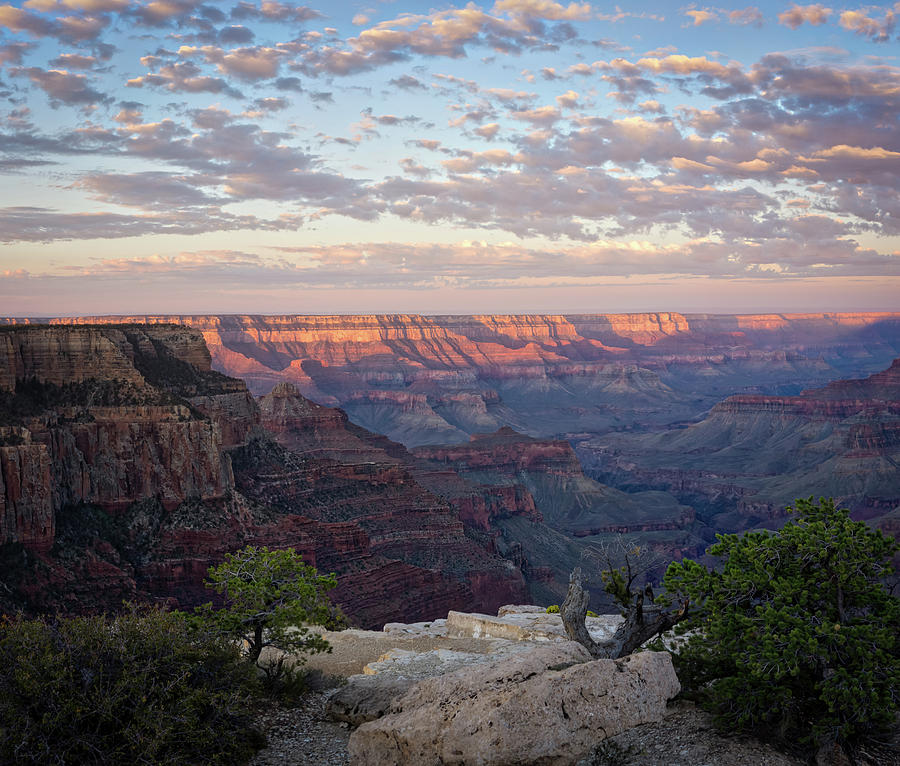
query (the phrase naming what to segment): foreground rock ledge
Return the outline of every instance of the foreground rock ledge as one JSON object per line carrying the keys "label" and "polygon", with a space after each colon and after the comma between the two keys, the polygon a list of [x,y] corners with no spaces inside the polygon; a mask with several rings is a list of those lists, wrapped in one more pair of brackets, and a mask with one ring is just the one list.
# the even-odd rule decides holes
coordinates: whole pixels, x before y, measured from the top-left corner
{"label": "foreground rock ledge", "polygon": [[349,750],[353,766],[382,766],[386,764],[432,766],[455,764],[470,766],[557,765],[570,764],[587,755],[598,742],[637,725],[663,719],[667,701],[681,689],[668,654],[645,651],[621,659],[591,661],[583,647],[572,642],[563,642],[418,682],[396,701],[389,714],[361,726],[350,737]]}

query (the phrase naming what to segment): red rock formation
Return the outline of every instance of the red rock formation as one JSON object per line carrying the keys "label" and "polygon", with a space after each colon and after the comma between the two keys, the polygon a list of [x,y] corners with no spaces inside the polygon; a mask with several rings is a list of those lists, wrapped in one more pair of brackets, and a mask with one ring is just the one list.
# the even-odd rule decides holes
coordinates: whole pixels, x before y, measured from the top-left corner
{"label": "red rock formation", "polygon": [[[69,318],[48,320],[57,323],[103,323],[108,322],[179,323],[201,331],[221,370],[261,384],[253,389],[271,388],[280,377],[299,385],[301,392],[311,381],[296,364],[310,359],[332,368],[358,368],[370,371],[399,371],[415,378],[417,370],[463,370],[502,371],[508,367],[542,369],[575,362],[609,362],[623,356],[632,361],[644,361],[656,345],[672,361],[673,342],[685,346],[687,361],[698,356],[709,359],[721,354],[745,353],[752,348],[775,348],[782,350],[813,344],[852,344],[854,331],[900,320],[900,313],[815,314],[721,315],[662,313],[574,315],[494,315],[472,316],[372,315],[343,316],[208,316],[200,315]],[[1,318],[0,323],[27,321]]]}
{"label": "red rock formation", "polygon": [[792,392],[839,377],[840,371],[863,372],[875,368],[874,361],[894,357],[900,349],[900,313],[851,314],[685,315],[670,312],[641,314],[429,316],[413,315],[345,316],[161,316],[51,320],[70,322],[181,322],[203,333],[217,369],[244,378],[253,393],[265,394],[281,381],[292,382],[302,394],[323,405],[344,407],[354,422],[411,446],[465,442],[468,436],[507,425],[535,436],[562,437],[613,430],[642,430],[677,421],[691,422],[728,394],[757,388],[762,393]]}
{"label": "red rock formation", "polygon": [[[196,331],[162,326],[146,328],[124,326],[15,328],[0,332],[7,350],[0,418],[18,422],[0,429],[0,541],[23,545],[26,563],[10,575],[7,591],[32,608],[71,611],[118,608],[123,598],[154,599],[189,605],[210,598],[202,583],[208,568],[245,543],[298,550],[311,563],[341,576],[336,598],[356,621],[372,626],[390,620],[436,618],[450,609],[489,609],[526,597],[521,571],[469,536],[456,510],[420,486],[402,463],[403,448],[348,424],[345,414],[311,403],[288,386],[279,387],[258,406],[241,383],[210,371],[210,357]],[[65,356],[62,375],[51,368],[56,354]]]}
{"label": "red rock formation", "polygon": [[[195,377],[182,380],[183,387],[193,393],[205,375],[217,383],[220,376],[210,371],[210,358],[198,333],[181,328],[99,328],[94,327],[6,328],[0,339],[7,351],[5,366],[0,366],[0,378],[7,380],[6,418],[18,419],[23,447],[4,447],[4,474],[0,505],[0,525],[8,542],[18,542],[39,550],[52,545],[54,524],[47,516],[68,504],[89,503],[111,511],[121,510],[142,499],[159,498],[167,508],[173,508],[189,497],[208,499],[221,497],[232,482],[229,458],[222,451],[221,433],[214,423],[194,416],[186,404],[161,404],[173,394],[148,381],[147,376],[177,377],[179,362]],[[225,389],[244,388],[239,382],[231,381]]]}
{"label": "red rock formation", "polygon": [[465,466],[467,470],[489,469],[512,475],[520,471],[538,470],[542,472],[572,477],[582,475],[581,464],[569,443],[561,440],[547,441],[528,438],[505,426],[494,434],[475,434],[467,444],[438,447],[417,447],[413,453],[420,458],[452,465]]}
{"label": "red rock formation", "polygon": [[45,445],[30,443],[30,433],[23,429],[0,429],[0,445],[4,440],[3,430],[7,432],[7,441],[14,435],[21,444],[0,446],[0,540],[20,542],[27,547],[37,550],[48,550],[53,543],[55,531],[55,520],[51,476],[51,465],[49,453]]}

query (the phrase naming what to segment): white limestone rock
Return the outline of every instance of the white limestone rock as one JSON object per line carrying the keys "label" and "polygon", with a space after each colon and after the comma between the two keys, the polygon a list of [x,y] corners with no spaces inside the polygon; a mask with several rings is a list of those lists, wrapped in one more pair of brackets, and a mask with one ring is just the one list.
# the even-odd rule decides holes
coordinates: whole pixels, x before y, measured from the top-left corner
{"label": "white limestone rock", "polygon": [[583,647],[572,642],[555,642],[488,663],[480,664],[416,683],[394,703],[390,713],[360,726],[351,736],[349,750],[354,766],[398,765],[435,766],[454,764],[472,766],[512,766],[516,764],[569,764],[586,755],[598,741],[642,723],[662,720],[667,702],[680,688],[668,653],[643,652],[618,660],[591,660]]}

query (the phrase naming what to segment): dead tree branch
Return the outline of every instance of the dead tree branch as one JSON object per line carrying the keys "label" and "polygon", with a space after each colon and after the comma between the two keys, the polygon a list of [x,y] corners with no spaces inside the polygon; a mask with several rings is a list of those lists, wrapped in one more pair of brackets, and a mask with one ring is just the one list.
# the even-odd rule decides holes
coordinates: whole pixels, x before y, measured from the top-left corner
{"label": "dead tree branch", "polygon": [[644,602],[644,591],[635,592],[625,614],[625,619],[611,639],[597,643],[590,635],[584,623],[589,602],[589,593],[583,588],[581,568],[575,568],[571,574],[567,595],[560,612],[566,632],[570,639],[581,644],[596,658],[618,658],[628,655],[648,640],[670,629],[687,615],[688,602],[686,601],[677,609]]}

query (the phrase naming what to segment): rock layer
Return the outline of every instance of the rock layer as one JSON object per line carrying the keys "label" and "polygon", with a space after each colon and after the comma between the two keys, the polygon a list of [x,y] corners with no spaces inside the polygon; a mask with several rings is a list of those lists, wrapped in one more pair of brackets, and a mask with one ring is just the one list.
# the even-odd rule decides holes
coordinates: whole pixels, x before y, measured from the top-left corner
{"label": "rock layer", "polygon": [[471,433],[492,432],[504,425],[540,437],[636,428],[695,419],[722,397],[752,388],[767,394],[790,393],[850,374],[870,373],[900,354],[900,313],[716,315],[663,312],[642,314],[429,316],[414,315],[340,316],[154,316],[52,320],[63,322],[179,322],[202,332],[217,369],[243,378],[255,394],[265,394],[281,381],[293,382],[303,394],[323,405],[341,405],[355,422],[411,446],[465,441]]}

